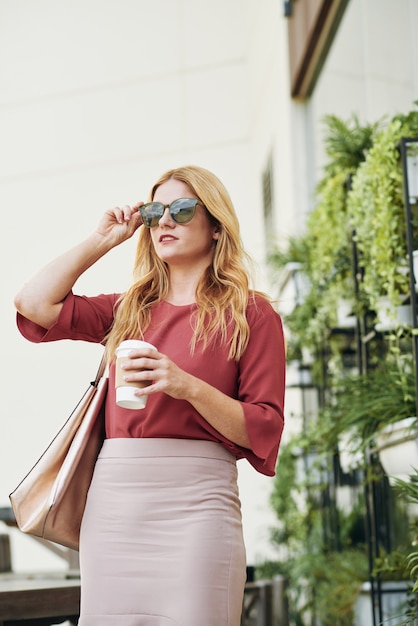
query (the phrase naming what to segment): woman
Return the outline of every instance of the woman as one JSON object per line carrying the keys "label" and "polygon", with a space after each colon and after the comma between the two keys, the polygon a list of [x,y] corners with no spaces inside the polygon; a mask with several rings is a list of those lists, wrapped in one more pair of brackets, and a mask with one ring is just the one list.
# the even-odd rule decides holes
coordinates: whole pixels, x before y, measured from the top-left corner
{"label": "woman", "polygon": [[[15,297],[19,329],[25,337],[34,342],[73,339],[105,343],[109,364],[109,390],[106,402],[106,439],[98,459],[85,510],[80,536],[81,610],[79,626],[239,626],[245,580],[246,565],[237,482],[236,459],[246,458],[259,472],[273,476],[283,424],[284,376],[285,365],[284,342],[280,318],[264,296],[250,291],[238,221],[228,194],[218,178],[206,170],[192,165],[168,171],[153,186],[150,202],[108,210],[91,236],[40,271]],[[124,295],[76,296],[72,290],[79,276],[117,245],[132,237],[139,228],[133,287]],[[157,351],[145,348],[132,351],[125,371],[126,381],[151,381],[147,389],[138,389],[137,395],[148,394],[147,408],[139,411],[117,407],[115,400],[115,349],[123,339],[142,338],[157,347]]]}

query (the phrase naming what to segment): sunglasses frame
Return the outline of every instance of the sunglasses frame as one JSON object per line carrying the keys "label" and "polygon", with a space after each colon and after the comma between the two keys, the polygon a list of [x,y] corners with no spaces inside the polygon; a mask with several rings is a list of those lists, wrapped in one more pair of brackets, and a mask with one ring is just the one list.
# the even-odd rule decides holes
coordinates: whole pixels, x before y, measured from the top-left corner
{"label": "sunglasses frame", "polygon": [[[170,216],[175,223],[180,225],[189,223],[193,219],[197,205],[204,206],[200,200],[195,198],[179,198],[168,204],[164,204],[160,202],[152,201],[143,205],[138,209],[141,215],[143,224],[146,228],[153,228],[158,226],[160,220],[164,215],[166,209],[169,208]],[[177,203],[186,200],[194,203],[190,208],[192,211],[185,221],[179,221],[176,219],[179,213],[173,213],[172,210],[173,205]],[[145,213],[146,209],[152,205],[158,205],[161,209],[161,214],[153,215],[149,218]]]}

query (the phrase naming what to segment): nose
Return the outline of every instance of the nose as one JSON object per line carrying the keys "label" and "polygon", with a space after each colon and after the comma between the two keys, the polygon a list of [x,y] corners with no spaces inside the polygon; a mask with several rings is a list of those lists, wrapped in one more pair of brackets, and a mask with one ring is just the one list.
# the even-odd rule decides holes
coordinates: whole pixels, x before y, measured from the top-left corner
{"label": "nose", "polygon": [[164,210],[163,216],[161,217],[159,221],[159,225],[162,226],[175,224],[174,220],[172,219],[170,213],[168,205]]}

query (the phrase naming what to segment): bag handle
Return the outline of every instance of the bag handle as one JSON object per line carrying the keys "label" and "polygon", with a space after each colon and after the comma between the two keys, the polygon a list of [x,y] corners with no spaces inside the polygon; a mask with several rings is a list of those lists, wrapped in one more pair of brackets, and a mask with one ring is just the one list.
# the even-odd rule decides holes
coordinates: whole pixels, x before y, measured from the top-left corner
{"label": "bag handle", "polygon": [[107,360],[105,354],[106,353],[103,353],[97,372],[95,379],[91,381],[91,385],[95,387],[97,387],[101,378],[104,376],[106,368],[107,368]]}

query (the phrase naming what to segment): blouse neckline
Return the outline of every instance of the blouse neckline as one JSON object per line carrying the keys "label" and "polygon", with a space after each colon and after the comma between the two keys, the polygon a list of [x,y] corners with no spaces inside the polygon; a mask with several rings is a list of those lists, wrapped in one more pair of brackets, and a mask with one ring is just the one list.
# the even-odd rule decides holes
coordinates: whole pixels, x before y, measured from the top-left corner
{"label": "blouse neckline", "polygon": [[160,303],[176,309],[185,309],[196,308],[197,305],[196,302],[191,303],[187,304],[181,305],[174,304],[166,300],[162,300]]}

